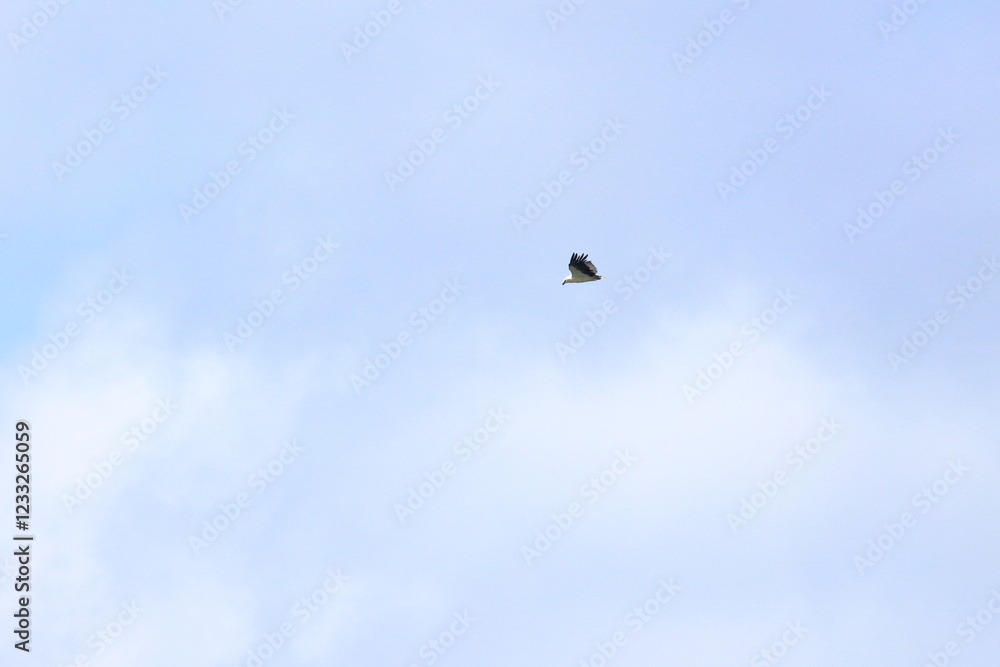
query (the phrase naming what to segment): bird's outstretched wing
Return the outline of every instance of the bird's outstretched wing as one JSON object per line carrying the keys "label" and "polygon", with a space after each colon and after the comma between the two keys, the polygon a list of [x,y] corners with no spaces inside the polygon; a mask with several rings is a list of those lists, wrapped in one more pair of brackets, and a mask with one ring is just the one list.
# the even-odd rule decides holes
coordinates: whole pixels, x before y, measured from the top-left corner
{"label": "bird's outstretched wing", "polygon": [[569,265],[569,270],[574,277],[585,277],[596,278],[598,274],[596,268],[592,262],[588,261],[588,255],[573,253]]}

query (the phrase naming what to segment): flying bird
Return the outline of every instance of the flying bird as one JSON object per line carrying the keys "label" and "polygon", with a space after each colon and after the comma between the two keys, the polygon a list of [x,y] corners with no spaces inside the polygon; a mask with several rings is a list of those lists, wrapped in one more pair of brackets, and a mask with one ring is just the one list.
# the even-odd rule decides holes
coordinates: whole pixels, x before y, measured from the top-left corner
{"label": "flying bird", "polygon": [[603,279],[604,277],[597,274],[596,268],[592,262],[588,260],[588,255],[573,253],[569,264],[570,276],[564,279],[562,284],[588,282]]}

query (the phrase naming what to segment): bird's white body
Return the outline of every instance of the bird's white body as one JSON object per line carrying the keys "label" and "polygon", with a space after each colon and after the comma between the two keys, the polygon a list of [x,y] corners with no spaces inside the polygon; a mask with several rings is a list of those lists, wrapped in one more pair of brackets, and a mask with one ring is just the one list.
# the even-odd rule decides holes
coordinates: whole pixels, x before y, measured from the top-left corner
{"label": "bird's white body", "polygon": [[599,276],[575,275],[571,271],[571,274],[564,279],[563,284],[570,283],[580,283],[593,281],[603,279],[603,276]]}

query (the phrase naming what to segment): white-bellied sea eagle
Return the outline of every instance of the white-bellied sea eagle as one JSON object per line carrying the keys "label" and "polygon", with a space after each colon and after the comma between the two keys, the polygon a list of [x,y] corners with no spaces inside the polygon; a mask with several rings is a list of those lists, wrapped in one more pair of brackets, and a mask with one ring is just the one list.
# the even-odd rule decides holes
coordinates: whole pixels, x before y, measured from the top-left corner
{"label": "white-bellied sea eagle", "polygon": [[592,262],[588,260],[588,255],[573,253],[569,265],[570,275],[564,280],[562,284],[588,282],[603,279],[604,277],[597,274],[596,268]]}

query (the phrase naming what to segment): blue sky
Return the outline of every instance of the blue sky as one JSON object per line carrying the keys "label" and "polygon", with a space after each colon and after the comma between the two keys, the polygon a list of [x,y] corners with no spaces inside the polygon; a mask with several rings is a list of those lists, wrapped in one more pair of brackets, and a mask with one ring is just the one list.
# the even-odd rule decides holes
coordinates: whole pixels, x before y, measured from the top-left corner
{"label": "blue sky", "polygon": [[[2,328],[4,423],[32,425],[32,644],[23,664],[164,665],[846,665],[997,664],[1000,543],[993,528],[1000,495],[997,443],[998,165],[996,4],[986,3],[722,1],[667,4],[513,0],[499,5],[422,2],[279,3],[198,1],[171,5],[18,1],[4,7],[1,55],[4,214],[0,226],[6,326]],[[571,252],[588,252],[606,281],[561,286]],[[0,557],[4,613],[14,613],[14,560]],[[14,485],[1,494],[11,517]]]}

